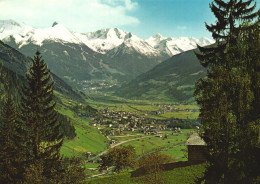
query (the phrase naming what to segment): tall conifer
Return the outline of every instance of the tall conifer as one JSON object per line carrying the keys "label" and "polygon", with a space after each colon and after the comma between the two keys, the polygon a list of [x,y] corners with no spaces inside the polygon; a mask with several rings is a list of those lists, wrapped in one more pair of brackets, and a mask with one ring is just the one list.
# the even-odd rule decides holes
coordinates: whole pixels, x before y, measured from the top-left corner
{"label": "tall conifer", "polygon": [[[253,83],[260,80],[260,78],[255,79],[257,75],[253,76],[256,68],[254,68],[259,60],[256,56],[259,50],[254,49],[248,50],[251,44],[252,38],[246,37],[248,31],[254,29],[254,35],[257,35],[259,41],[259,22],[242,27],[242,22],[255,21],[259,14],[259,10],[255,13],[256,4],[253,4],[253,0],[231,0],[227,1],[219,0],[214,0],[209,6],[217,19],[216,23],[210,25],[206,24],[206,27],[211,33],[216,42],[214,46],[205,48],[199,47],[200,53],[196,53],[202,65],[208,69],[207,77],[198,81],[196,85],[196,89],[194,94],[198,103],[201,107],[200,113],[201,121],[203,128],[202,136],[208,146],[207,156],[209,163],[204,177],[205,183],[242,183],[249,180],[250,177],[257,177],[253,170],[256,169],[257,162],[256,155],[257,151],[256,147],[259,134],[259,128],[252,128],[259,120],[255,113],[252,117],[253,112],[258,111],[255,104],[259,104],[256,100],[259,88],[255,89]],[[255,48],[259,47],[259,42],[254,40]],[[251,56],[247,53],[253,53]],[[251,153],[247,152],[251,149]]]}
{"label": "tall conifer", "polygon": [[260,140],[260,73],[260,23],[259,21],[254,24],[250,25],[250,29],[247,30],[248,24],[242,26],[243,31],[238,36],[237,44],[229,49],[230,58],[238,64],[233,71],[232,90],[232,96],[230,100],[232,104],[232,112],[236,121],[236,131],[234,135],[234,146],[235,150],[230,163],[231,170],[230,174],[232,178],[237,178],[237,183],[252,183],[257,176],[260,181]]}
{"label": "tall conifer", "polygon": [[207,30],[211,32],[212,36],[216,42],[216,44],[214,47],[206,48],[198,46],[201,53],[195,53],[201,62],[202,65],[206,67],[209,66],[209,67],[218,65],[219,66],[228,66],[232,63],[227,63],[224,58],[227,46],[236,44],[236,38],[240,29],[241,22],[247,21],[251,21],[259,15],[259,11],[254,11],[256,7],[256,3],[253,4],[254,0],[245,0],[247,1],[239,0],[229,0],[226,2],[222,0],[212,0],[214,1],[210,4],[210,8],[217,20],[215,24],[210,24],[210,25],[206,23]]}
{"label": "tall conifer", "polygon": [[22,171],[22,165],[23,161],[22,157],[23,155],[20,151],[19,142],[18,144],[19,139],[15,139],[18,137],[17,127],[17,123],[18,113],[15,106],[14,102],[9,92],[4,102],[1,113],[0,130],[0,183],[16,183],[19,181],[21,181],[23,172]]}
{"label": "tall conifer", "polygon": [[24,86],[23,91],[23,95],[21,101],[21,123],[24,127],[24,129],[27,133],[26,150],[26,156],[27,164],[32,168],[37,168],[37,164],[40,164],[42,168],[42,175],[48,178],[52,177],[56,171],[55,167],[59,166],[60,162],[60,149],[62,145],[63,141],[63,136],[60,132],[61,123],[57,121],[57,113],[55,110],[55,106],[56,104],[53,100],[53,81],[49,71],[39,51],[37,51],[32,61],[32,65],[30,69],[26,75],[28,86]]}

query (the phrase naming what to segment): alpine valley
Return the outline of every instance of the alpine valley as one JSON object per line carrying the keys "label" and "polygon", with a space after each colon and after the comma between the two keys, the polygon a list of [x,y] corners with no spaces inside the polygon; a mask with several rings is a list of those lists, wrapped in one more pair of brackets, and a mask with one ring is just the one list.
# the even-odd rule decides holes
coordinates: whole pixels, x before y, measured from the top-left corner
{"label": "alpine valley", "polygon": [[[185,184],[189,183],[232,184],[260,184],[260,110],[260,16],[259,4],[253,0],[211,0],[209,7],[215,18],[209,15],[208,2],[184,0],[180,1],[104,0],[80,0],[14,1],[0,0],[1,9],[0,20],[0,184],[31,184],[35,183],[52,184],[146,184]],[[201,38],[183,37],[187,35],[202,36]],[[212,40],[204,35],[211,35]]]}
{"label": "alpine valley", "polygon": [[[151,83],[158,83],[162,79],[157,75],[164,74],[166,79],[173,79],[171,76],[174,76],[174,81],[169,84],[176,90],[189,88],[193,89],[196,73],[204,72],[201,67],[198,67],[199,63],[193,55],[190,61],[190,56],[192,51],[185,53],[187,51],[195,49],[197,45],[204,46],[212,44],[214,42],[207,38],[195,39],[197,38],[183,37],[175,38],[167,37],[157,34],[145,40],[130,32],[126,32],[116,28],[98,30],[94,32],[80,33],[73,32],[67,29],[62,25],[56,22],[53,23],[52,27],[39,29],[27,25],[23,23],[19,23],[13,20],[2,20],[0,23],[0,39],[6,44],[16,49],[26,56],[32,57],[37,49],[41,52],[51,71],[72,86],[85,92],[91,92],[103,90],[110,91],[117,90],[123,84],[121,88],[116,94],[120,95],[124,92],[123,96],[128,97],[143,96],[135,92],[135,96],[132,92],[136,87],[134,81],[139,80],[144,77]],[[180,98],[174,98],[181,101],[190,98],[191,90],[179,92],[186,95],[179,94]],[[171,60],[178,60],[178,62],[173,62],[171,66],[177,70],[170,74],[166,69]],[[137,90],[142,91],[148,89],[146,84],[142,83],[138,88],[145,86],[147,87]],[[165,95],[171,98],[170,93],[166,92]],[[157,90],[164,91],[161,87],[157,88],[154,86]],[[128,84],[134,89],[129,91]],[[156,76],[150,73],[156,70]],[[182,73],[182,68],[188,70]],[[153,95],[148,95],[149,97],[153,98]],[[146,76],[151,76],[150,80]]]}

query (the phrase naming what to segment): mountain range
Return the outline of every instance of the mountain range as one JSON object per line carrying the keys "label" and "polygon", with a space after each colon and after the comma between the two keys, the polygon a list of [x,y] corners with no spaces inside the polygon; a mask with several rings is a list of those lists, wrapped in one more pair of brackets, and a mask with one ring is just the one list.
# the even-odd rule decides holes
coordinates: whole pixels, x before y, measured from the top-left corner
{"label": "mountain range", "polygon": [[51,71],[73,86],[85,90],[110,87],[116,84],[120,84],[131,81],[136,77],[148,71],[161,62],[179,53],[196,48],[197,44],[203,46],[208,45],[213,43],[209,38],[201,38],[200,39],[184,37],[177,38],[163,37],[159,33],[145,40],[130,32],[126,32],[116,28],[104,29],[93,32],[83,33],[77,33],[69,30],[60,24],[55,22],[52,27],[40,29],[34,28],[23,23],[19,23],[12,20],[4,20],[0,22],[0,38],[5,43],[15,48],[25,55],[30,57],[34,55],[36,48],[40,50]]}

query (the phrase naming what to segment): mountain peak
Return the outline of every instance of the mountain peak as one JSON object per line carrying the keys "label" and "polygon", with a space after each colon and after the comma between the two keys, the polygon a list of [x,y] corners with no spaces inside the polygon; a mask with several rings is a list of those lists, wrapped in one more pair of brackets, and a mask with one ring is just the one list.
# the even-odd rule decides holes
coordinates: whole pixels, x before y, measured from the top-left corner
{"label": "mountain peak", "polygon": [[125,40],[133,37],[133,35],[130,31],[125,37]]}
{"label": "mountain peak", "polygon": [[15,21],[11,19],[7,20],[0,20],[0,25],[9,25],[16,26],[20,26],[20,24]]}
{"label": "mountain peak", "polygon": [[122,39],[122,38],[125,34],[125,32],[120,30],[116,28],[112,28],[108,29],[109,30],[105,33],[106,35],[106,39],[107,37],[114,38]]}
{"label": "mountain peak", "polygon": [[146,40],[151,46],[155,48],[157,44],[164,40],[168,38],[162,36],[162,35],[158,33],[155,35],[150,37]]}
{"label": "mountain peak", "polygon": [[159,33],[156,34],[150,37],[151,38],[158,40],[161,40],[159,41],[164,40],[168,38],[163,36]]}
{"label": "mountain peak", "polygon": [[56,22],[53,22],[52,27],[54,27],[54,26],[58,25],[58,22],[54,21]]}
{"label": "mountain peak", "polygon": [[104,29],[101,29],[93,32],[89,32],[81,34],[79,33],[75,33],[76,36],[86,45],[93,50],[100,53],[105,54],[107,51],[112,49],[120,45],[124,42],[125,37],[128,33],[124,31],[117,28],[108,28]]}
{"label": "mountain peak", "polygon": [[25,28],[22,24],[22,26],[18,23],[15,21],[11,19],[7,20],[0,20],[0,39],[2,39],[10,35],[16,34],[22,32]]}
{"label": "mountain peak", "polygon": [[156,34],[152,37],[158,38],[162,38],[163,36],[159,33]]}

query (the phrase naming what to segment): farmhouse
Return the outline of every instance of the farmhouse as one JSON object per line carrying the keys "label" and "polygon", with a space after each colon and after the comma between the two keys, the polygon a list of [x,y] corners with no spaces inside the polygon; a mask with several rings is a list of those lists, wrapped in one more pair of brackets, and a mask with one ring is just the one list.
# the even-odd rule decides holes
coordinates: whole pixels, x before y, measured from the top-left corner
{"label": "farmhouse", "polygon": [[197,132],[194,132],[189,138],[186,143],[186,144],[188,147],[188,162],[193,163],[200,163],[206,161],[205,153],[206,145],[206,144],[202,139]]}
{"label": "farmhouse", "polygon": [[162,138],[163,137],[162,134],[158,134],[154,136],[157,137]]}
{"label": "farmhouse", "polygon": [[111,140],[110,143],[111,144],[115,144],[117,142],[115,140]]}

